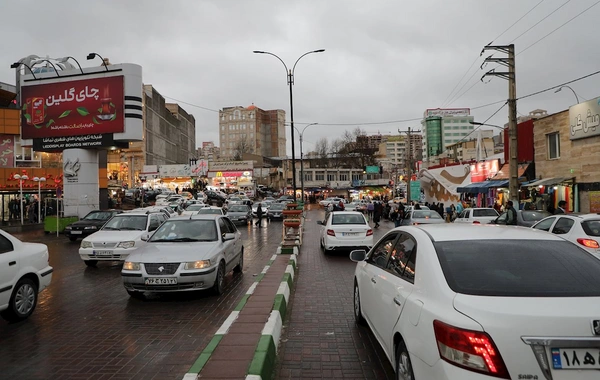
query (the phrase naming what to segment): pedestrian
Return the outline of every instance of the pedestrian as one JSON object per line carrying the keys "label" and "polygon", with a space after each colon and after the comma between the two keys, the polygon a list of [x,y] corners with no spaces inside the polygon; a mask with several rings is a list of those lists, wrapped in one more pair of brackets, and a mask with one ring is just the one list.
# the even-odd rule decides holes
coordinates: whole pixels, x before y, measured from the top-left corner
{"label": "pedestrian", "polygon": [[369,203],[367,205],[367,210],[368,220],[369,220],[373,219],[374,207],[374,206],[373,202],[369,201]]}
{"label": "pedestrian", "polygon": [[258,203],[257,210],[257,220],[256,224],[260,229],[262,226],[262,215],[263,217],[262,203]]}
{"label": "pedestrian", "polygon": [[517,212],[513,206],[513,202],[509,200],[507,203],[506,211],[507,213],[507,225],[517,225]]}
{"label": "pedestrian", "polygon": [[554,213],[555,214],[565,214],[566,212],[566,201],[562,200],[558,202],[558,209],[557,207]]}
{"label": "pedestrian", "polygon": [[459,201],[456,206],[456,212],[457,216],[461,214],[463,212],[464,208],[462,202],[463,201]]}
{"label": "pedestrian", "polygon": [[405,208],[403,204],[401,203],[400,203],[397,210],[397,214],[395,219],[394,220],[395,227],[399,227],[401,225],[404,218],[405,212]]}
{"label": "pedestrian", "polygon": [[381,216],[383,211],[383,208],[380,202],[375,202],[374,207],[373,214],[373,218],[374,224],[375,222],[374,228],[378,228],[379,226],[379,221],[381,220]]}

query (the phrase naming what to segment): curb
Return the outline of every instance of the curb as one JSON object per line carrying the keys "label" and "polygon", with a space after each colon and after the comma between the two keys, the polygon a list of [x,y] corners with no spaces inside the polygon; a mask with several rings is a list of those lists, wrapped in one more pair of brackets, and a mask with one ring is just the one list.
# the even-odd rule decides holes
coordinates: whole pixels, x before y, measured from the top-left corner
{"label": "curb", "polygon": [[[273,309],[263,329],[246,377],[247,380],[257,380],[270,379],[274,367],[279,340],[283,326],[282,322],[286,315],[290,294],[297,267],[297,257],[298,249],[295,248],[287,266],[281,283],[278,289],[273,305]],[[219,343],[227,333],[259,283],[263,278],[278,255],[282,255],[279,247],[276,253],[271,258],[237,305],[220,327],[183,378],[183,380],[196,380],[199,374],[208,361]]]}

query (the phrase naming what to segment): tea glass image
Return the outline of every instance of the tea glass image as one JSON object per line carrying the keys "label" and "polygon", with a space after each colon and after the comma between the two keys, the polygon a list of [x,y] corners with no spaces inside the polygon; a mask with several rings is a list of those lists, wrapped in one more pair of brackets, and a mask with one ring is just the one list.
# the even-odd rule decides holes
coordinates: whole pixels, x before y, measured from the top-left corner
{"label": "tea glass image", "polygon": [[114,106],[111,101],[113,99],[109,98],[102,98],[101,101],[101,107],[100,111],[101,111],[98,116],[99,119],[104,120],[109,120],[114,117],[116,111]]}

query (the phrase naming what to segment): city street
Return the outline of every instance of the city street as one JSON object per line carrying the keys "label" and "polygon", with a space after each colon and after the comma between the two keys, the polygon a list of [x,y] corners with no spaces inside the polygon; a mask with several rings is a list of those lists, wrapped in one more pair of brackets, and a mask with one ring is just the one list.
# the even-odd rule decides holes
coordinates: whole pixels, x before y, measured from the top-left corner
{"label": "city street", "polygon": [[[274,222],[262,229],[252,226],[240,226],[245,248],[245,268],[242,276],[228,274],[226,281],[226,292],[220,299],[208,293],[188,293],[164,295],[152,295],[145,301],[130,299],[120,282],[120,264],[100,263],[97,268],[87,268],[77,254],[80,241],[71,244],[64,236],[46,235],[42,232],[14,234],[25,241],[43,242],[49,246],[51,264],[55,269],[51,286],[41,294],[37,309],[28,320],[13,325],[0,320],[0,365],[4,379],[181,379],[270,258],[281,241],[281,222]],[[323,211],[310,211],[306,220],[307,229],[299,262],[299,275],[292,301],[292,311],[284,329],[275,379],[340,377],[349,378],[392,378],[393,371],[368,328],[355,326],[352,314],[352,281],[355,264],[345,254],[323,255],[319,248],[317,219],[323,217]],[[375,233],[376,240],[393,225],[385,221]]]}

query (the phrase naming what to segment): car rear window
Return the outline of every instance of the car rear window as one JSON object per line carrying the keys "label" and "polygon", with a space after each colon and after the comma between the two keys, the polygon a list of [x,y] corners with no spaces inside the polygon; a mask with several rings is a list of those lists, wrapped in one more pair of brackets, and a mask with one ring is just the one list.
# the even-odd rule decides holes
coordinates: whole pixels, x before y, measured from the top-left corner
{"label": "car rear window", "polygon": [[335,215],[334,213],[332,221],[332,225],[356,224],[366,224],[365,218],[361,215],[354,215],[350,214],[340,215]]}
{"label": "car rear window", "polygon": [[596,237],[600,236],[600,219],[596,220],[587,220],[582,222],[582,227],[587,235]]}
{"label": "car rear window", "polygon": [[503,240],[480,240],[462,241],[451,241],[434,243],[446,281],[452,290],[458,293],[470,295],[512,297],[583,297],[600,296],[600,261],[582,249],[567,241],[526,240]]}
{"label": "car rear window", "polygon": [[538,211],[527,211],[525,210],[520,213],[522,213],[522,217],[524,221],[538,221],[548,216],[550,216],[550,213],[546,212]]}
{"label": "car rear window", "polygon": [[491,209],[474,209],[473,212],[473,216],[476,217],[496,217],[498,216],[497,212],[493,209],[489,208]]}
{"label": "car rear window", "polygon": [[442,219],[440,215],[437,212],[428,210],[415,210],[413,213],[413,219]]}

